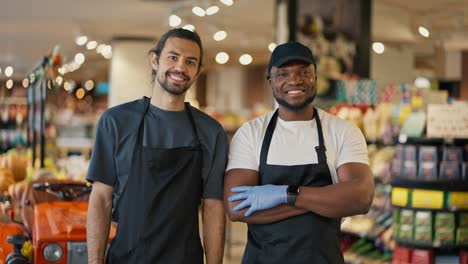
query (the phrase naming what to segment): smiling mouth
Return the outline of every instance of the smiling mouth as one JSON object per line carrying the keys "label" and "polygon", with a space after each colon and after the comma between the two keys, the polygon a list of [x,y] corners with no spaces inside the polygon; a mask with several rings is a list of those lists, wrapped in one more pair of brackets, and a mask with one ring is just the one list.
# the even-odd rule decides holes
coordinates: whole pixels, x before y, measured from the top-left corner
{"label": "smiling mouth", "polygon": [[292,91],[287,91],[286,94],[298,94],[303,93],[306,91],[304,90],[290,90]]}
{"label": "smiling mouth", "polygon": [[176,82],[184,82],[188,81],[188,78],[185,76],[180,74],[170,73],[169,72],[168,76],[170,79]]}

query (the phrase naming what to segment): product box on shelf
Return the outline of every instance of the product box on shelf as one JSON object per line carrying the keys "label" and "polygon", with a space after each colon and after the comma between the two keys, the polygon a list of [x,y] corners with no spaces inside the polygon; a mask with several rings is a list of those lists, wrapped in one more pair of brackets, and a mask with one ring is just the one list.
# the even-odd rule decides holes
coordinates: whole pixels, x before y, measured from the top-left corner
{"label": "product box on shelf", "polygon": [[464,180],[468,180],[468,162],[463,162],[462,165],[461,179]]}
{"label": "product box on shelf", "polygon": [[418,177],[416,177],[420,180],[437,180],[437,164],[436,162],[426,161],[422,161],[424,162],[419,162]]}
{"label": "product box on shelf", "polygon": [[416,179],[417,171],[417,163],[416,161],[406,160],[403,163],[402,177],[409,179]]}
{"label": "product box on shelf", "polygon": [[455,231],[454,228],[442,227],[436,227],[435,230],[434,242],[441,245],[453,245],[455,241],[454,232]]}
{"label": "product box on shelf", "polygon": [[462,162],[463,162],[462,149],[463,148],[459,147],[453,146],[455,147],[445,147],[443,148],[443,152],[442,161]]}
{"label": "product box on shelf", "polygon": [[404,155],[403,156],[405,161],[412,161],[416,162],[417,160],[417,153],[416,149],[417,149],[415,145],[404,145],[403,152]]}
{"label": "product box on shelf", "polygon": [[393,257],[392,264],[397,264],[410,263],[411,261],[412,252],[413,250],[409,248],[401,247],[397,246],[393,252]]}
{"label": "product box on shelf", "polygon": [[440,164],[440,172],[439,179],[442,180],[458,180],[461,178],[460,175],[460,169],[459,162],[449,161],[442,161]]}
{"label": "product box on shelf", "polygon": [[413,239],[413,231],[414,227],[413,224],[400,224],[400,228],[399,231],[398,236],[400,240],[412,241]]}
{"label": "product box on shelf", "polygon": [[433,239],[432,235],[433,233],[432,226],[430,225],[426,225],[420,226],[416,225],[415,227],[414,234],[414,241],[416,241],[419,243],[426,243],[428,244],[432,243]]}
{"label": "product box on shelf", "polygon": [[400,212],[400,224],[411,224],[411,226],[414,222],[414,211],[410,209],[402,209]]}
{"label": "product box on shelf", "polygon": [[412,253],[411,262],[409,263],[422,264],[433,264],[434,262],[434,251],[430,250],[416,249],[414,249]]}
{"label": "product box on shelf", "polygon": [[468,213],[459,213],[458,218],[459,227],[468,227]]}
{"label": "product box on shelf", "polygon": [[403,168],[402,164],[402,160],[397,158],[392,161],[391,171],[391,175],[394,177],[401,177],[402,173],[402,168]]}
{"label": "product box on shelf", "polygon": [[417,211],[415,214],[415,225],[418,226],[432,226],[432,212],[430,211]]}
{"label": "product box on shelf", "polygon": [[468,227],[459,227],[457,228],[456,237],[456,243],[457,245],[468,246]]}
{"label": "product box on shelf", "polygon": [[419,146],[419,150],[418,161],[421,162],[430,162],[437,163],[438,161],[437,147],[435,146]]}
{"label": "product box on shelf", "polygon": [[453,229],[455,226],[455,215],[454,213],[444,212],[437,212],[435,218],[435,227],[438,228],[449,228]]}

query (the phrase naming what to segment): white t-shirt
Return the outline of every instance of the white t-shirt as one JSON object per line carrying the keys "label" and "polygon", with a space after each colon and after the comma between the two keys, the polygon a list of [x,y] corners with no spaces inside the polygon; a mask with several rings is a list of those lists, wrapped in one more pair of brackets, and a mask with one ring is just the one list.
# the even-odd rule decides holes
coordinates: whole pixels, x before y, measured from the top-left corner
{"label": "white t-shirt", "polygon": [[[276,127],[271,142],[266,164],[277,165],[301,165],[318,163],[318,160],[315,148],[318,144],[318,137],[316,123],[315,119],[307,121],[285,121],[278,117]],[[355,162],[368,164],[368,155],[366,141],[361,131],[354,124],[332,115],[320,109],[317,109],[321,121],[326,150],[327,162],[334,183],[338,182],[337,175],[337,169],[340,165],[351,162]],[[259,170],[260,154],[264,136],[269,122],[274,112],[271,112],[246,123],[237,130],[231,142],[227,170],[238,168],[245,169]]]}

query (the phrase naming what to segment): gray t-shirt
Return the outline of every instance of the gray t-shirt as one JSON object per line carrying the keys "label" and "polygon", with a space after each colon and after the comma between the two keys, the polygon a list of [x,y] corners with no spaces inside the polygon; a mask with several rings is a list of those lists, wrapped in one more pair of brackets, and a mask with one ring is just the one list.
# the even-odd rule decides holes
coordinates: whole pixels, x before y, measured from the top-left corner
{"label": "gray t-shirt", "polygon": [[[138,128],[144,109],[144,98],[109,108],[101,117],[96,128],[95,142],[91,157],[87,176],[87,180],[91,182],[98,181],[114,187],[114,193],[121,194],[128,178],[134,147],[136,143]],[[215,120],[206,114],[191,106],[192,112],[203,149],[203,198],[216,198],[221,199],[223,195],[223,179],[228,157],[228,140],[222,126]],[[186,112],[182,111],[165,111],[150,104],[145,120],[143,139],[143,145],[162,148],[172,148],[192,146],[197,142]]]}

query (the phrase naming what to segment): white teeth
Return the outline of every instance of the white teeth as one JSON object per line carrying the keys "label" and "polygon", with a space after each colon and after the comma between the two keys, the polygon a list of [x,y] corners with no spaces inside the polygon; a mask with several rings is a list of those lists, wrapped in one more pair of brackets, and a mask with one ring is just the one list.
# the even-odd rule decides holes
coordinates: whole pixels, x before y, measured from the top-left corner
{"label": "white teeth", "polygon": [[291,90],[293,91],[289,91],[286,93],[291,94],[298,94],[304,92],[301,90]]}
{"label": "white teeth", "polygon": [[186,79],[182,76],[176,75],[171,74],[170,77],[175,80],[179,81],[183,81]]}

